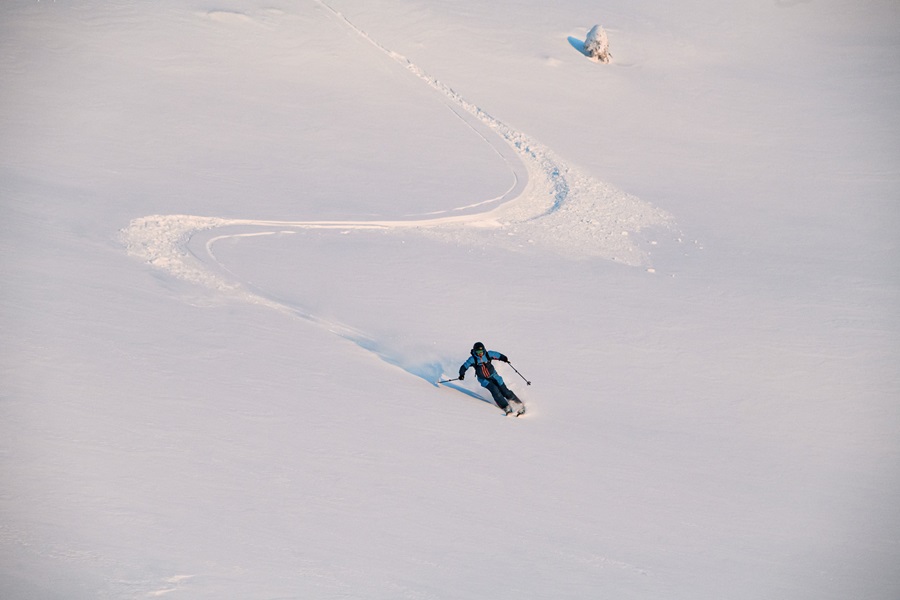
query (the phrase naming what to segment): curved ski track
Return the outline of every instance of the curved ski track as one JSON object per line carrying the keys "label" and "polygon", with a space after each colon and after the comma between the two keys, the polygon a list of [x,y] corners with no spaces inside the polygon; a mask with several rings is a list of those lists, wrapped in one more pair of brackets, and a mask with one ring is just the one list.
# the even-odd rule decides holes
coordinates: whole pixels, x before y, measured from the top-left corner
{"label": "curved ski track", "polygon": [[[633,266],[647,266],[649,257],[638,234],[645,229],[671,227],[671,217],[655,207],[567,166],[549,149],[499,121],[402,56],[382,46],[324,2],[319,2],[331,15],[440,94],[451,110],[504,159],[512,173],[513,184],[502,196],[473,203],[423,219],[359,221],[287,221],[235,219],[189,215],[151,215],[135,219],[119,233],[129,255],[175,277],[248,302],[263,305],[319,325],[415,375],[434,382],[439,366],[412,367],[380,348],[376,340],[348,325],[325,319],[275,299],[236,276],[217,260],[212,248],[224,238],[264,235],[300,229],[327,229],[412,230],[425,235],[468,243],[516,248],[527,247],[551,251],[572,258],[598,257]],[[487,205],[488,211],[472,212]]]}

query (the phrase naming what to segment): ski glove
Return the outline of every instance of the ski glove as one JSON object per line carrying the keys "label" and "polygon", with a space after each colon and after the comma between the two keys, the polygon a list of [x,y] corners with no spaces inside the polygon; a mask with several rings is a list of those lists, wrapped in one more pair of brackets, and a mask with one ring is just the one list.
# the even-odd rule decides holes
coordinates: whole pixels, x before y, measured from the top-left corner
{"label": "ski glove", "polygon": [[503,362],[508,363],[509,361],[508,357],[504,355],[501,354],[498,359],[499,360]]}
{"label": "ski glove", "polygon": [[460,372],[458,380],[464,380],[465,378],[465,372]]}

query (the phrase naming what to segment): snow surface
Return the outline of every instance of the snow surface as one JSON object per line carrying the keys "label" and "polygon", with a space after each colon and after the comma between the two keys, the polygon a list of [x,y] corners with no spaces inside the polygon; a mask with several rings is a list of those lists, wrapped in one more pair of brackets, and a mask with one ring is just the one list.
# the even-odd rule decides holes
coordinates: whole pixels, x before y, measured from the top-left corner
{"label": "snow surface", "polygon": [[[0,401],[0,597],[7,599],[184,598],[362,598],[900,599],[900,160],[900,7],[893,1],[586,2],[377,0],[164,2],[8,2],[0,6],[0,234],[2,378]],[[473,379],[447,385],[476,339],[508,355],[531,386],[504,364],[498,369],[530,408],[526,418],[505,418]],[[615,62],[600,66],[579,52],[590,26],[601,21],[615,50]]]}

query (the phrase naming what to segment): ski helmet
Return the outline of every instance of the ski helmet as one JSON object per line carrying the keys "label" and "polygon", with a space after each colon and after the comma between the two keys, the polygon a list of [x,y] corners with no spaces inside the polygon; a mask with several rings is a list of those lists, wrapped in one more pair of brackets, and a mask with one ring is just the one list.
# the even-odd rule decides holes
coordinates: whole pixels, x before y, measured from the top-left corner
{"label": "ski helmet", "polygon": [[473,346],[473,351],[485,351],[485,347],[483,343],[481,342],[476,342]]}

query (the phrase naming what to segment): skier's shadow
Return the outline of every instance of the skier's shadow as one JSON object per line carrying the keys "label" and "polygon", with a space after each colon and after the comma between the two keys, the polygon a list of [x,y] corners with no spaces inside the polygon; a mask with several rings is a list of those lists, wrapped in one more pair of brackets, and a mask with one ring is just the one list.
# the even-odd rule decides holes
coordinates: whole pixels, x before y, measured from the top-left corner
{"label": "skier's shadow", "polygon": [[428,381],[437,387],[445,386],[473,398],[489,404],[494,404],[493,400],[485,398],[479,394],[459,384],[454,380],[444,383],[437,383],[439,379],[443,377],[445,372],[444,365],[439,362],[432,362],[413,366],[409,365],[405,366],[397,364],[410,373]]}
{"label": "skier's shadow", "polygon": [[485,398],[475,392],[461,386],[461,385],[454,383],[447,383],[443,384],[439,384],[451,388],[473,398],[489,404],[494,404],[493,400]]}
{"label": "skier's shadow", "polygon": [[372,352],[385,362],[400,368],[408,373],[424,380],[436,387],[446,386],[477,400],[493,405],[494,401],[464,387],[452,381],[442,384],[437,382],[444,376],[444,365],[439,361],[414,362],[409,360],[403,355],[390,351],[381,344],[372,339],[366,337],[343,334],[342,336],[366,350]]}

